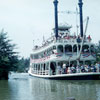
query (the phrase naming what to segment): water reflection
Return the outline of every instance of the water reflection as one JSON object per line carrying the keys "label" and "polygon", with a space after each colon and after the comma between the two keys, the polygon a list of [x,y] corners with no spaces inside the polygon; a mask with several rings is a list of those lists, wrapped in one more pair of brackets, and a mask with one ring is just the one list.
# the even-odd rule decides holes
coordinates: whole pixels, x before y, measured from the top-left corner
{"label": "water reflection", "polygon": [[[31,95],[33,94],[30,93],[29,84],[29,79],[28,74],[13,74],[9,80],[9,87],[11,90],[10,94],[11,98],[10,100],[30,100],[34,100]],[[30,98],[31,96],[31,99]]]}
{"label": "water reflection", "polygon": [[[3,80],[5,81],[0,81],[0,100],[6,100],[10,100],[10,93],[9,94],[10,88],[8,88],[9,86],[8,85],[8,81],[7,81]],[[8,99],[8,98],[9,98],[9,99]]]}
{"label": "water reflection", "polygon": [[98,99],[100,95],[100,81],[63,81],[51,80],[47,80],[43,79],[33,78],[34,79],[30,79],[30,87],[32,87],[31,90],[34,95],[34,97],[38,94],[40,98],[41,95],[41,99],[38,100],[45,100],[43,99],[48,98],[48,100],[56,100],[54,99],[61,100],[66,100],[67,97],[75,97],[76,99],[77,100],[100,100]]}
{"label": "water reflection", "polygon": [[9,81],[0,81],[0,100],[66,100],[67,97],[75,97],[76,99],[77,100],[99,100],[100,96],[100,81],[71,81],[49,80],[43,79],[30,77],[26,74],[14,74],[10,77]]}

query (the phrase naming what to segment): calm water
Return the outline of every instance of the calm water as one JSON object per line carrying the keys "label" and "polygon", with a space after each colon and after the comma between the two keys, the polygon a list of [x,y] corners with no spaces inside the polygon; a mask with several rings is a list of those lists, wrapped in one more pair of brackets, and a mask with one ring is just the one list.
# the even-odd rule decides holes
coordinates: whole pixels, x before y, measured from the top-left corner
{"label": "calm water", "polygon": [[9,77],[11,78],[7,81],[0,81],[0,100],[66,100],[67,97],[75,97],[76,99],[77,100],[100,100],[100,81],[67,81],[51,80],[41,79],[28,76],[28,74],[13,74]]}

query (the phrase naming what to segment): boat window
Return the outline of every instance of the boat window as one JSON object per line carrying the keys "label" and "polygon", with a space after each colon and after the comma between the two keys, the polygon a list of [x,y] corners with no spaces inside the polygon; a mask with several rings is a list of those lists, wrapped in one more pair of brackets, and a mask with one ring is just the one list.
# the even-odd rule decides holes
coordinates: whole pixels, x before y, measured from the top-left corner
{"label": "boat window", "polygon": [[93,45],[91,45],[90,48],[91,53],[95,53],[95,49]]}
{"label": "boat window", "polygon": [[60,45],[58,47],[58,53],[63,53],[63,47],[64,46]]}
{"label": "boat window", "polygon": [[46,68],[44,67],[46,67],[45,63],[43,66],[44,71]]}
{"label": "boat window", "polygon": [[43,51],[40,55],[40,58],[43,58]]}
{"label": "boat window", "polygon": [[38,70],[40,70],[40,63],[38,66]]}
{"label": "boat window", "polygon": [[34,58],[37,59],[38,59],[38,55],[34,55]]}
{"label": "boat window", "polygon": [[49,63],[47,63],[46,70],[50,69],[49,68]]}
{"label": "boat window", "polygon": [[79,52],[81,47],[79,44],[78,47]]}
{"label": "boat window", "polygon": [[44,51],[46,52],[46,56],[48,56],[48,50]]}
{"label": "boat window", "polygon": [[39,56],[39,58],[42,58],[42,52]]}
{"label": "boat window", "polygon": [[34,65],[34,71],[35,69],[35,63]]}
{"label": "boat window", "polygon": [[34,68],[34,63],[32,63],[32,68]]}
{"label": "boat window", "polygon": [[53,50],[57,49],[56,48],[56,46],[53,46]]}
{"label": "boat window", "polygon": [[49,49],[47,49],[47,56],[50,56]]}
{"label": "boat window", "polygon": [[34,59],[34,55],[32,53],[30,56],[31,59]]}
{"label": "boat window", "polygon": [[91,61],[88,60],[86,61],[85,62],[86,65],[91,65]]}
{"label": "boat window", "polygon": [[38,57],[41,58],[41,53],[39,53]]}
{"label": "boat window", "polygon": [[47,55],[50,56],[52,51],[52,48],[48,48],[50,49],[47,49]]}
{"label": "boat window", "polygon": [[49,50],[51,56],[53,49],[54,48],[51,48]]}
{"label": "boat window", "polygon": [[45,50],[43,56],[44,54],[44,58],[47,54],[47,52]]}
{"label": "boat window", "polygon": [[52,71],[52,73],[53,75],[57,73],[55,73],[56,71],[56,62],[52,62],[50,63],[50,67]]}
{"label": "boat window", "polygon": [[74,45],[73,48],[73,52],[77,52],[77,45]]}
{"label": "boat window", "polygon": [[59,64],[57,65],[61,66],[62,69],[63,63],[62,61],[57,63]]}
{"label": "boat window", "polygon": [[65,53],[70,52],[72,52],[72,46],[70,45],[65,45]]}
{"label": "boat window", "polygon": [[70,63],[70,67],[74,65],[75,68],[77,65],[77,61],[71,61]]}
{"label": "boat window", "polygon": [[83,53],[88,53],[89,51],[89,46],[87,45],[83,45],[82,50]]}
{"label": "boat window", "polygon": [[79,61],[79,64],[82,65],[85,63],[83,61]]}
{"label": "boat window", "polygon": [[37,69],[37,63],[36,65],[36,71]]}

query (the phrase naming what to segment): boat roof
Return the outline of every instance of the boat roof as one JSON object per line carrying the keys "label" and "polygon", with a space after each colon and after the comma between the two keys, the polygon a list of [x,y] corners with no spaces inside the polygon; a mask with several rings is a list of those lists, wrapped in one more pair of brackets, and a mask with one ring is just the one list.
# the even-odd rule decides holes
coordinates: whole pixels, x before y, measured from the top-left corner
{"label": "boat roof", "polygon": [[58,30],[70,30],[68,29],[72,28],[72,26],[66,25],[59,25],[58,28]]}

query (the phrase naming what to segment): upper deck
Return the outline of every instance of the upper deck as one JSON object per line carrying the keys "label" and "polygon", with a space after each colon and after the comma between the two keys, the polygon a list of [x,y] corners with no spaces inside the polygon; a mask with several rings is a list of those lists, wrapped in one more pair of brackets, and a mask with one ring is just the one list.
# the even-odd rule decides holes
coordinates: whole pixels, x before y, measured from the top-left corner
{"label": "upper deck", "polygon": [[[70,56],[68,55],[70,54],[74,56],[71,57],[73,61],[74,60],[77,59],[80,55],[81,54],[82,54],[81,57],[82,60],[86,59],[84,56],[85,54],[87,57],[87,60],[94,60],[96,59],[92,56],[95,52],[94,48],[94,44],[91,42],[91,38],[90,36],[86,37],[87,36],[82,37],[78,35],[77,37],[74,33],[74,35],[70,35],[70,30],[71,26],[60,26],[58,29],[59,36],[56,40],[55,36],[53,36],[48,39],[46,40],[48,41],[42,42],[44,43],[40,46],[35,46],[33,49],[32,55],[31,53],[32,59],[33,59],[37,60],[47,58],[45,57],[50,57],[54,59],[53,57],[55,54],[59,54],[63,56],[59,58],[60,57],[57,57],[57,61],[58,59],[61,60],[68,60]],[[55,30],[54,28],[53,30]]]}
{"label": "upper deck", "polygon": [[[80,38],[77,36],[78,37],[74,36],[69,36],[67,37],[59,38],[57,41],[54,37],[50,37],[52,38],[51,41],[47,41],[41,46],[35,46],[33,49],[33,54],[38,53],[44,51],[49,48],[53,46],[64,45],[71,45],[72,46],[77,45],[81,45],[82,41],[82,38]],[[94,45],[91,41],[91,39],[89,35],[87,38],[86,36],[83,42],[84,42],[84,45]],[[49,40],[49,39],[48,38],[48,40]]]}

